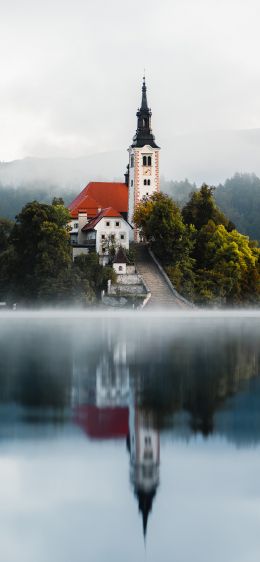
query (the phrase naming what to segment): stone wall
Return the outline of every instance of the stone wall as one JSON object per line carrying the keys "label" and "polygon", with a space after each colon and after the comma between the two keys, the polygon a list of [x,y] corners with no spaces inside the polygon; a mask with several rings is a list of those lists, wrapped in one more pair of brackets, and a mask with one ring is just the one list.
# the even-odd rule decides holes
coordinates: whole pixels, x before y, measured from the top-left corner
{"label": "stone wall", "polygon": [[83,255],[87,255],[89,253],[89,249],[85,247],[73,247],[72,251],[73,257],[73,262],[75,258],[76,257],[83,254]]}
{"label": "stone wall", "polygon": [[125,295],[123,296],[132,295],[146,295],[146,292],[143,285],[142,284],[130,285],[119,284],[115,284],[110,286],[109,295]]}
{"label": "stone wall", "polygon": [[118,274],[117,277],[117,282],[118,284],[131,285],[142,284],[142,279],[140,275],[136,274]]}

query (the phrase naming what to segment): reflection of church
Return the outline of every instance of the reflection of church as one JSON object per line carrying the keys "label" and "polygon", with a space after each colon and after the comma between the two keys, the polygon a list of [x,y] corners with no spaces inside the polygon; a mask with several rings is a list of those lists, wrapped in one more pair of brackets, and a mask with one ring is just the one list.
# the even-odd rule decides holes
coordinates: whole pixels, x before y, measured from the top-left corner
{"label": "reflection of church", "polygon": [[80,377],[80,366],[76,360],[74,374],[73,402],[76,422],[91,439],[116,439],[125,438],[130,455],[130,480],[142,515],[144,537],[146,534],[148,519],[159,482],[160,435],[153,425],[153,415],[135,404],[135,393],[130,384],[129,366],[126,355],[126,347],[122,342],[114,346],[97,361],[95,367],[95,374],[84,373]]}
{"label": "reflection of church", "polygon": [[139,509],[142,514],[143,522],[143,528],[144,536],[146,536],[148,518],[159,482],[160,439],[159,435],[159,431],[154,428],[152,415],[135,406],[130,406],[128,446],[130,454],[130,477],[134,492],[138,500]]}

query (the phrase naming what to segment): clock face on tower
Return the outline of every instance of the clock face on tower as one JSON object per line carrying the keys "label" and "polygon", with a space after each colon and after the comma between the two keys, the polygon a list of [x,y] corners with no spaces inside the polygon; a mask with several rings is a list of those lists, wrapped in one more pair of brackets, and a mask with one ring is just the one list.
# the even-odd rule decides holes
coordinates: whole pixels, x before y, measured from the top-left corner
{"label": "clock face on tower", "polygon": [[143,174],[146,176],[150,176],[151,174],[151,168],[147,168],[149,167],[145,168],[144,167]]}

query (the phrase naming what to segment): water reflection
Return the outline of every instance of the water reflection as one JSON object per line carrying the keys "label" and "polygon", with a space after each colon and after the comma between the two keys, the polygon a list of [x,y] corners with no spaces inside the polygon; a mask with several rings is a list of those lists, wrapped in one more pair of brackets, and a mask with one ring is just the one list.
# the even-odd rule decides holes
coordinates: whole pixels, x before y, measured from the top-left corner
{"label": "water reflection", "polygon": [[129,433],[127,443],[130,455],[130,478],[136,498],[137,497],[139,509],[142,515],[144,538],[146,535],[148,519],[159,482],[160,443],[160,435],[158,429],[155,427],[152,413],[147,413],[146,411],[132,403],[130,407],[129,424]]}
{"label": "water reflection", "polygon": [[209,319],[200,322],[195,319],[163,322],[136,316],[125,321],[121,318],[110,320],[101,319],[72,320],[66,324],[60,320],[50,322],[41,320],[10,322],[0,326],[0,438],[8,439],[17,434],[17,428],[24,428],[24,436],[30,427],[37,438],[38,424],[41,432],[57,431],[66,424],[77,427],[87,438],[94,441],[117,440],[129,453],[129,479],[142,519],[144,537],[147,531],[148,521],[156,496],[160,479],[160,435],[170,436],[174,440],[191,439],[196,433],[206,438],[216,433],[238,445],[254,445],[260,441],[259,320],[224,321]]}
{"label": "water reflection", "polygon": [[[159,471],[160,439],[159,432],[155,425],[152,411],[148,412],[136,403],[134,379],[130,384],[130,368],[126,341],[116,342],[110,339],[107,351],[97,358],[97,363],[92,372],[92,376],[83,369],[86,359],[83,355],[75,356],[73,382],[73,404],[76,422],[90,438],[100,439],[125,438],[130,457],[130,479],[143,520],[143,532],[145,537],[147,528],[148,518],[159,481]],[[84,371],[85,376],[81,377]]]}

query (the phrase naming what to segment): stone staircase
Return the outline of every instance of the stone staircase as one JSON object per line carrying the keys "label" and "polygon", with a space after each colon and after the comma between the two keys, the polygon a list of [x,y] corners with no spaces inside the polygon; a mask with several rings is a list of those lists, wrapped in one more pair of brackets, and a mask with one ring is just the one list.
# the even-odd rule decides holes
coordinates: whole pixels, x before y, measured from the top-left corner
{"label": "stone staircase", "polygon": [[184,302],[177,296],[174,295],[157,265],[149,253],[146,244],[135,244],[136,266],[137,270],[151,294],[151,297],[145,308],[172,308],[185,309],[189,308],[189,304]]}

